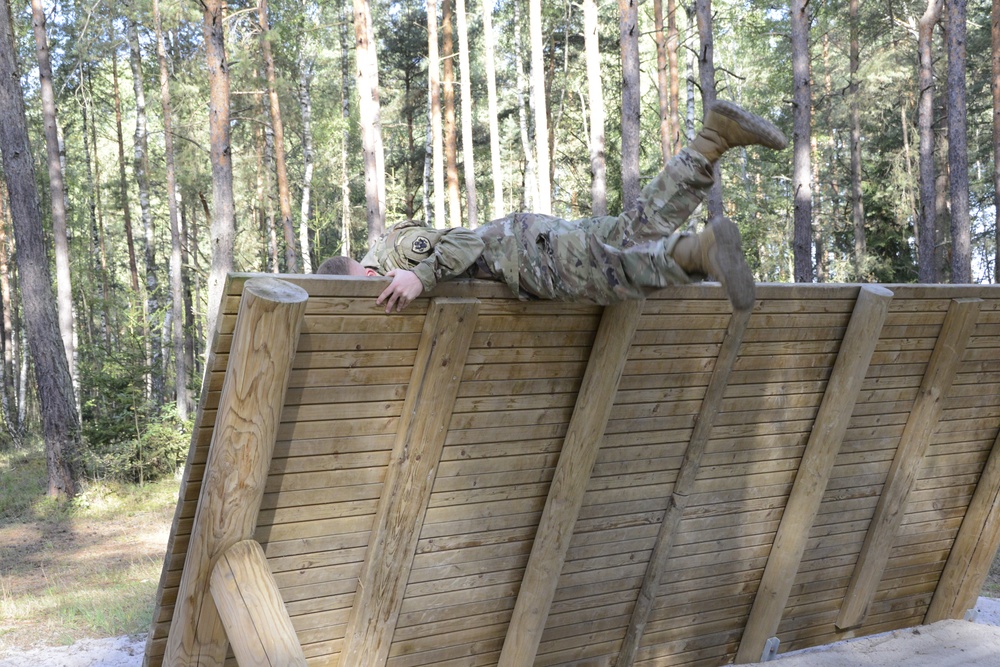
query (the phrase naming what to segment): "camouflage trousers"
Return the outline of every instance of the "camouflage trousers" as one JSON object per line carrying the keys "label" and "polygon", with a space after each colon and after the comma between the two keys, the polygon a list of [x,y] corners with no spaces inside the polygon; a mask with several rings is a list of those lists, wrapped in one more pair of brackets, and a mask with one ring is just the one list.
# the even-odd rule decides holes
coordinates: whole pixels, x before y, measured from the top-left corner
{"label": "camouflage trousers", "polygon": [[586,301],[603,304],[644,297],[649,291],[670,285],[688,283],[692,279],[673,261],[672,252],[682,233],[678,232],[704,198],[714,181],[711,164],[698,153],[687,148],[671,159],[667,165],[643,190],[638,201],[617,217],[608,216],[569,221],[541,214],[515,213],[491,222],[475,230],[486,245],[479,264],[481,272],[505,283],[522,298]]}

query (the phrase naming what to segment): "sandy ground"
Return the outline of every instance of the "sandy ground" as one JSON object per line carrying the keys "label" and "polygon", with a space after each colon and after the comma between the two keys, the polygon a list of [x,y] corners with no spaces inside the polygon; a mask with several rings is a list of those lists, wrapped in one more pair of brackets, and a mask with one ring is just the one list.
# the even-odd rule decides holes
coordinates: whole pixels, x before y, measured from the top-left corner
{"label": "sandy ground", "polygon": [[[952,620],[857,639],[780,655],[768,664],[780,667],[886,667],[898,665],[909,667],[965,667],[969,666],[996,667],[1000,664],[1000,599],[980,598],[977,605],[974,622]],[[137,635],[109,639],[83,640],[66,647],[42,647],[24,651],[9,651],[0,657],[0,667],[139,667],[142,663],[146,635]]]}

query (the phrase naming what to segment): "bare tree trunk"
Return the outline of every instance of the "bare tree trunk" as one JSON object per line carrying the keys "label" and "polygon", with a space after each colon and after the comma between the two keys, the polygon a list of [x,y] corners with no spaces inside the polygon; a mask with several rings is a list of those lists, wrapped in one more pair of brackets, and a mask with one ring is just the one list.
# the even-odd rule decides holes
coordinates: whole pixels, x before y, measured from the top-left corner
{"label": "bare tree trunk", "polygon": [[456,227],[462,225],[457,158],[457,127],[454,86],[454,56],[451,0],[443,0],[441,29],[442,43],[443,74],[444,128],[444,147],[446,170],[446,181],[448,204],[449,226]]}
{"label": "bare tree trunk", "polygon": [[504,204],[503,189],[503,168],[501,154],[498,103],[496,87],[496,79],[494,45],[495,39],[492,21],[492,4],[483,1],[483,24],[485,59],[485,71],[487,84],[489,129],[490,135],[491,167],[493,186],[493,208],[492,215],[494,219],[504,216],[507,212]]}
{"label": "bare tree trunk", "polygon": [[933,108],[934,104],[933,39],[934,28],[940,19],[943,0],[928,0],[927,7],[919,22],[918,35],[918,58],[919,62],[918,85],[919,96],[918,107],[919,157],[918,161],[920,200],[920,214],[918,222],[918,280],[923,283],[934,283],[938,282],[936,252],[937,221],[936,184],[934,153]]}
{"label": "bare tree trunk", "polygon": [[40,80],[40,95],[42,103],[43,125],[46,145],[57,283],[57,297],[59,329],[71,375],[75,375],[73,328],[73,311],[69,248],[67,232],[66,199],[60,156],[56,114],[56,108],[51,67],[45,29],[45,15],[40,0],[31,0],[32,18]]}
{"label": "bare tree trunk", "polygon": [[811,246],[811,222],[812,208],[810,147],[811,143],[811,96],[808,37],[810,20],[808,0],[793,0],[791,7],[792,61],[793,77],[793,238],[794,278],[796,282],[813,282],[813,274]]}
{"label": "bare tree trunk", "polygon": [[[695,138],[695,71],[696,55],[694,49],[685,49],[686,55],[686,64],[687,70],[685,127],[687,142],[690,143]],[[693,2],[685,7],[688,29],[696,20],[695,7]]]}
{"label": "bare tree trunk", "polygon": [[[108,264],[107,241],[103,214],[102,185],[100,162],[97,151],[98,142],[96,122],[90,122],[89,127],[89,142],[87,141],[88,135],[84,132],[88,179],[91,184],[91,210],[95,251],[95,268],[100,278],[103,302],[101,310],[103,333],[107,349],[111,351],[113,342],[113,316],[110,306],[111,299],[110,274]],[[82,108],[85,116],[88,109],[93,109],[93,77],[89,67],[85,73],[81,67],[81,76],[86,80],[86,90],[81,89],[83,99]],[[81,398],[78,391],[77,398]]]}
{"label": "bare tree trunk", "polygon": [[291,205],[285,151],[283,126],[277,89],[276,74],[269,38],[269,27],[267,15],[267,0],[258,0],[258,20],[261,31],[260,39],[267,86],[271,125],[274,137],[274,149],[281,227],[285,244],[285,268],[291,274],[299,271],[294,229],[292,222]]}
{"label": "bare tree trunk", "polygon": [[190,401],[184,345],[183,326],[182,243],[178,206],[172,130],[172,106],[169,82],[169,75],[158,0],[153,0],[154,23],[157,43],[157,53],[159,65],[161,101],[163,113],[165,147],[166,183],[171,239],[170,274],[171,310],[171,343],[174,359],[175,383],[175,401],[178,417],[187,421]]}
{"label": "bare tree trunk", "polygon": [[303,164],[302,195],[299,230],[299,243],[302,260],[303,273],[313,273],[309,234],[309,224],[311,217],[311,189],[314,167],[314,158],[312,121],[311,87],[315,64],[310,38],[306,38],[310,54],[300,56],[299,63],[300,74],[298,90],[302,122],[302,140]]}
{"label": "bare tree trunk", "polygon": [[606,142],[605,127],[605,115],[601,74],[601,58],[599,48],[599,23],[597,6],[595,0],[583,0],[582,6],[584,23],[584,33],[591,129],[589,145],[590,152],[592,216],[607,216],[606,167],[605,146]]}
{"label": "bare tree trunk", "polygon": [[641,103],[638,37],[639,33],[638,20],[638,0],[619,0],[620,36],[622,71],[621,141],[622,197],[623,209],[627,210],[637,204],[640,191],[639,165]]}
{"label": "bare tree trunk", "polygon": [[61,499],[71,498],[76,494],[79,475],[78,456],[82,443],[70,372],[61,340],[50,271],[45,246],[42,216],[39,204],[16,53],[16,42],[8,0],[0,0],[0,119],[0,148],[7,183],[17,251],[16,255],[28,341],[34,364],[45,444],[48,476],[48,496]]}
{"label": "bare tree trunk", "polygon": [[538,169],[535,159],[535,154],[528,128],[526,93],[527,84],[524,72],[521,39],[521,22],[519,8],[521,3],[514,3],[514,43],[517,90],[519,130],[525,162],[525,179],[522,207],[536,211],[540,209],[538,186],[536,176]]}
{"label": "bare tree trunk", "polygon": [[366,191],[368,234],[370,243],[382,234],[385,224],[386,194],[383,145],[381,133],[378,68],[369,0],[353,0],[356,43],[357,80],[360,108]]}
{"label": "bare tree trunk", "polygon": [[860,103],[857,76],[859,65],[859,40],[858,36],[859,24],[859,0],[849,0],[850,45],[849,66],[849,86],[851,129],[850,151],[851,155],[851,193],[855,256],[854,260],[855,278],[860,281],[864,279],[866,247],[866,237],[864,207],[862,197],[862,171],[861,148]]}
{"label": "bare tree trunk", "polygon": [[[700,40],[700,48],[698,57],[699,67],[699,79],[701,86],[703,109],[707,109],[716,99],[716,92],[714,58],[714,43],[711,0],[696,0],[697,21]],[[723,215],[721,182],[719,166],[717,162],[714,168],[714,182],[706,199],[707,209],[710,219]],[[808,153],[808,141],[805,149]]]}
{"label": "bare tree trunk", "polygon": [[219,308],[227,274],[233,270],[235,232],[235,215],[232,162],[230,135],[230,90],[228,68],[225,50],[225,0],[206,0],[204,4],[204,36],[209,77],[209,120],[213,191],[213,214],[211,219],[210,242],[212,257],[208,281],[208,304],[206,320],[206,333],[209,339],[214,335]]}
{"label": "bare tree trunk", "polygon": [[542,37],[541,0],[529,0],[529,37],[530,41],[532,96],[534,113],[535,143],[537,154],[537,172],[538,192],[537,213],[552,214],[550,173],[550,160],[548,139],[547,98],[545,86],[544,57],[544,43]]}
{"label": "bare tree trunk", "polygon": [[428,70],[430,129],[431,134],[432,150],[433,212],[433,225],[442,228],[447,226],[445,211],[443,136],[441,112],[441,83],[440,72],[441,68],[439,56],[437,6],[436,0],[427,0],[428,37]]}
{"label": "bare tree trunk", "polygon": [[126,237],[132,288],[132,293],[138,297],[139,288],[137,264],[128,193],[128,183],[126,175],[124,141],[119,84],[117,69],[117,48],[113,48],[112,53],[112,62],[113,84],[119,164],[119,180],[121,203]]}
{"label": "bare tree trunk", "polygon": [[971,283],[971,225],[969,205],[966,80],[966,0],[950,0],[947,4],[948,23],[947,36],[947,95],[949,184],[952,242],[951,283]]}
{"label": "bare tree trunk", "polygon": [[0,304],[2,304],[2,329],[0,339],[2,350],[2,383],[0,383],[0,399],[2,399],[3,420],[9,434],[17,446],[20,442],[21,426],[18,418],[16,380],[15,347],[12,288],[10,279],[11,271],[9,255],[7,229],[8,219],[6,203],[8,198],[5,181],[0,180]]}
{"label": "bare tree trunk", "polygon": [[662,0],[654,0],[654,36],[657,49],[657,72],[660,121],[659,125],[662,160],[665,165],[672,153],[672,135],[669,97],[670,75],[668,62],[667,49],[664,32],[664,17]]}
{"label": "bare tree trunk", "polygon": [[340,39],[341,43],[341,69],[342,81],[341,90],[342,96],[341,107],[344,130],[342,134],[341,153],[341,197],[342,201],[341,222],[341,255],[351,257],[351,214],[349,176],[347,169],[347,155],[350,136],[350,91],[349,58],[347,30],[347,20],[341,23]]}
{"label": "bare tree trunk", "polygon": [[683,144],[679,110],[679,89],[680,73],[677,54],[679,39],[676,18],[676,0],[668,0],[667,13],[667,52],[670,81],[669,101],[670,111],[670,124],[672,131],[670,151],[672,155],[678,153],[681,149]]}
{"label": "bare tree trunk", "polygon": [[993,123],[994,193],[994,202],[995,214],[994,229],[995,233],[994,282],[1000,284],[1000,0],[993,0],[991,16],[991,31],[992,53],[991,63],[993,107]]}
{"label": "bare tree trunk", "polygon": [[456,15],[459,49],[460,90],[462,109],[462,140],[464,171],[467,201],[467,209],[466,214],[469,228],[478,227],[478,204],[475,173],[473,134],[473,121],[474,117],[471,94],[471,80],[469,50],[468,27],[464,0],[455,0]]}

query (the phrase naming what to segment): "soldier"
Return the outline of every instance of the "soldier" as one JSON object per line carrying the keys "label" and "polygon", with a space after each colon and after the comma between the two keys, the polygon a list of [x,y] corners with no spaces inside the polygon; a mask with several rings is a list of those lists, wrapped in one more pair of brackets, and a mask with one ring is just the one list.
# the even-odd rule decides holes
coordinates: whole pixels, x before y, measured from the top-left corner
{"label": "soldier", "polygon": [[713,183],[713,165],[730,148],[752,144],[780,150],[788,143],[776,126],[730,102],[718,101],[710,107],[699,134],[643,190],[637,203],[620,215],[569,221],[539,214],[515,213],[472,230],[461,228],[437,230],[410,220],[396,225],[374,242],[360,263],[344,256],[327,259],[317,273],[364,276],[384,275],[393,279],[375,303],[386,304],[386,313],[404,308],[422,293],[433,289],[437,282],[458,277],[482,278],[504,282],[521,298],[589,301],[604,304],[646,296],[649,291],[673,284],[683,284],[710,276],[721,282],[735,310],[750,310],[754,303],[754,280],[742,252],[738,228],[729,218],[714,218],[697,234],[676,231],[696,209]]}

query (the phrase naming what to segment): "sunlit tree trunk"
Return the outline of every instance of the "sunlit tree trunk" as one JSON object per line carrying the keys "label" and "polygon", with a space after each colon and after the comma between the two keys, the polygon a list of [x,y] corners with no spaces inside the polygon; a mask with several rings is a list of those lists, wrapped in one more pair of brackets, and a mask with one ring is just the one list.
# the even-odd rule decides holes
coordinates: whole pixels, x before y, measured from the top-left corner
{"label": "sunlit tree trunk", "polygon": [[548,139],[547,98],[545,83],[544,58],[544,44],[542,36],[541,0],[529,0],[529,32],[531,63],[531,96],[533,103],[537,171],[536,174],[538,190],[537,213],[552,214],[550,171],[550,160]]}
{"label": "sunlit tree trunk", "polygon": [[993,102],[993,150],[994,172],[994,229],[995,235],[994,282],[1000,283],[1000,0],[993,0],[991,16],[991,35],[992,47],[991,70],[992,77],[991,83]]}
{"label": "sunlit tree trunk", "polygon": [[657,51],[657,73],[660,122],[660,144],[663,163],[666,164],[672,152],[669,97],[670,91],[670,76],[664,28],[664,17],[662,0],[654,0],[654,35]]}
{"label": "sunlit tree trunk", "polygon": [[443,61],[444,143],[445,169],[448,206],[449,226],[456,227],[462,225],[457,158],[457,125],[455,105],[454,78],[454,57],[452,11],[452,0],[443,0],[441,28],[442,46],[441,53]]}
{"label": "sunlit tree trunk", "polygon": [[112,52],[112,63],[113,87],[115,111],[119,169],[119,184],[122,210],[127,246],[132,292],[138,298],[139,288],[137,264],[128,192],[128,183],[126,173],[126,166],[119,83],[117,68],[117,47]]}
{"label": "sunlit tree trunk", "polygon": [[473,123],[474,117],[471,93],[471,80],[469,50],[468,27],[464,0],[455,0],[456,17],[459,48],[460,90],[462,109],[462,143],[467,205],[466,215],[469,228],[478,227],[478,203],[475,176],[473,133]]}
{"label": "sunlit tree trunk", "polygon": [[381,235],[385,226],[386,196],[383,141],[382,143],[377,55],[369,0],[353,0],[356,47],[357,84],[360,103],[360,114],[366,190],[367,218],[369,243]]}
{"label": "sunlit tree trunk", "polygon": [[606,169],[605,148],[606,137],[605,132],[605,115],[601,74],[601,58],[599,48],[599,23],[597,6],[595,0],[583,0],[582,6],[584,23],[584,33],[591,129],[589,141],[591,181],[592,215],[597,216],[607,215]]}
{"label": "sunlit tree trunk", "polygon": [[445,211],[444,162],[443,149],[443,134],[441,112],[441,81],[440,74],[441,68],[439,56],[437,5],[436,0],[427,0],[428,40],[428,72],[430,128],[432,149],[431,179],[433,184],[433,225],[440,228],[447,226]]}
{"label": "sunlit tree trunk", "polygon": [[936,181],[934,158],[934,141],[933,118],[934,98],[933,39],[934,29],[940,19],[943,0],[929,0],[926,9],[918,24],[918,59],[919,63],[918,80],[918,111],[919,155],[918,162],[920,201],[920,213],[918,223],[918,280],[923,283],[934,283],[938,282],[936,251],[937,220]]}
{"label": "sunlit tree trunk", "polygon": [[[107,350],[111,350],[114,338],[113,326],[114,318],[111,308],[111,300],[110,271],[108,261],[108,248],[104,216],[100,159],[97,153],[98,140],[96,117],[90,124],[89,143],[86,138],[88,133],[84,132],[88,179],[91,183],[91,204],[95,252],[95,266],[101,285],[103,305],[101,310],[103,333]],[[88,66],[85,77],[86,89],[82,106],[85,114],[88,108],[93,109],[93,76]],[[94,166],[91,173],[91,161]],[[77,393],[78,400],[81,394]]]}
{"label": "sunlit tree trunk", "polygon": [[209,112],[210,156],[212,167],[213,199],[210,235],[212,257],[208,281],[208,305],[206,321],[206,333],[210,340],[214,332],[226,276],[233,268],[235,232],[235,214],[230,129],[230,91],[228,65],[225,50],[225,5],[223,0],[206,0],[204,4],[204,35],[209,81]]}
{"label": "sunlit tree trunk", "polygon": [[667,35],[666,40],[670,87],[669,95],[670,117],[670,125],[672,132],[670,151],[672,155],[678,153],[682,147],[682,132],[680,124],[679,99],[679,91],[680,73],[678,61],[678,52],[679,38],[676,17],[676,0],[668,0],[667,9]]}
{"label": "sunlit tree trunk", "polygon": [[966,0],[949,0],[946,6],[948,25],[946,33],[948,58],[947,73],[947,96],[949,187],[952,244],[951,283],[971,283],[971,225],[969,205],[968,156],[967,133],[966,66],[967,53],[966,42]]}
{"label": "sunlit tree trunk", "polygon": [[492,3],[483,1],[483,24],[485,59],[484,65],[487,85],[492,179],[493,183],[493,208],[492,215],[494,219],[504,216],[506,212],[503,193],[503,168],[501,155],[498,102],[497,96],[494,46],[495,38],[492,20]]}
{"label": "sunlit tree trunk", "polygon": [[163,115],[165,147],[166,183],[171,239],[170,272],[171,314],[171,342],[174,359],[175,383],[175,401],[178,417],[182,420],[187,420],[190,398],[188,390],[183,328],[182,241],[178,207],[172,126],[172,106],[169,81],[169,74],[158,0],[153,0],[154,23],[156,36],[159,67],[161,100]]}
{"label": "sunlit tree trunk", "polygon": [[19,444],[21,427],[18,417],[17,404],[16,375],[13,315],[14,311],[12,294],[10,256],[8,245],[7,191],[5,182],[0,181],[0,306],[2,306],[2,331],[0,331],[0,346],[2,346],[2,382],[0,386],[0,406],[3,410],[2,417],[7,427],[8,434]]}
{"label": "sunlit tree trunk", "polygon": [[31,0],[32,22],[36,47],[36,57],[39,68],[40,91],[47,158],[57,285],[57,297],[59,329],[71,375],[75,375],[73,328],[73,311],[69,248],[67,232],[66,199],[60,156],[52,73],[45,29],[45,16],[40,0]]}
{"label": "sunlit tree trunk", "polygon": [[351,130],[350,125],[350,91],[349,60],[347,21],[341,23],[340,39],[341,45],[341,112],[344,129],[341,138],[341,255],[351,258],[351,223],[350,178],[347,169],[347,156]]}
{"label": "sunlit tree trunk", "polygon": [[522,207],[536,211],[540,210],[537,176],[538,166],[535,160],[535,153],[528,128],[528,118],[526,94],[527,84],[524,69],[521,35],[520,3],[514,3],[514,44],[517,85],[518,119],[522,149],[525,161],[524,189]]}
{"label": "sunlit tree trunk", "polygon": [[298,88],[302,127],[302,145],[303,161],[302,194],[299,227],[299,250],[301,254],[303,274],[313,273],[309,232],[309,224],[311,217],[311,190],[314,168],[311,89],[315,63],[311,50],[311,42],[307,37],[310,53],[301,55],[299,61],[300,76]]}
{"label": "sunlit tree trunk", "polygon": [[851,135],[850,147],[851,163],[851,188],[852,218],[854,234],[854,265],[856,280],[863,280],[866,250],[866,237],[864,208],[862,196],[862,170],[859,86],[857,80],[860,61],[859,50],[859,0],[849,0],[849,42],[849,84]]}
{"label": "sunlit tree trunk", "polygon": [[793,0],[791,7],[791,18],[793,89],[793,239],[794,276],[795,282],[813,282],[813,275],[811,244],[812,201],[811,184],[811,94],[808,37],[810,20],[808,0]]}
{"label": "sunlit tree trunk", "polygon": [[[696,11],[700,45],[698,56],[699,70],[699,79],[701,86],[703,109],[707,109],[716,99],[716,86],[715,82],[713,22],[711,0],[696,0]],[[706,201],[709,218],[723,215],[721,182],[718,162],[714,169],[715,178]],[[808,142],[805,149],[808,154]]]}
{"label": "sunlit tree trunk", "polygon": [[82,446],[79,421],[70,372],[60,334],[51,277],[44,239],[43,224],[35,178],[16,51],[16,43],[8,0],[0,0],[0,119],[0,144],[13,224],[23,309],[29,346],[34,365],[45,446],[48,477],[47,494],[52,498],[69,499],[76,495],[80,472],[78,457]]}
{"label": "sunlit tree trunk", "polygon": [[620,38],[622,70],[621,136],[622,201],[625,210],[637,204],[640,191],[639,164],[641,101],[638,39],[639,35],[638,16],[638,0],[619,0]]}

